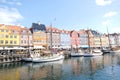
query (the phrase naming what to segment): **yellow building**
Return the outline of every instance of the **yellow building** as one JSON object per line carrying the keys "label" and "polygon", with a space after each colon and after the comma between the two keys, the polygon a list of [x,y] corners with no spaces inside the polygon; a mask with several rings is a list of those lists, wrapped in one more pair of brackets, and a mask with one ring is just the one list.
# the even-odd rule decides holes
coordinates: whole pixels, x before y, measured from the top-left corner
{"label": "yellow building", "polygon": [[10,47],[19,46],[20,42],[19,43],[20,39],[20,34],[19,30],[20,32],[20,27],[12,25],[0,25],[0,46],[3,47]]}
{"label": "yellow building", "polygon": [[95,36],[94,39],[94,47],[101,47],[101,43],[100,38],[99,36]]}
{"label": "yellow building", "polygon": [[41,46],[46,47],[46,43],[47,45],[46,40],[46,33],[42,31],[36,31],[38,32],[33,32],[33,43],[34,47],[40,47]]}
{"label": "yellow building", "polygon": [[102,47],[109,47],[109,41],[107,36],[106,35],[102,35],[101,37],[101,41]]}
{"label": "yellow building", "polygon": [[34,48],[42,48],[47,46],[47,44],[46,41],[47,43],[46,39],[47,41],[46,36],[46,28],[44,24],[36,23],[32,23],[31,32],[32,30],[33,36],[33,42]]}

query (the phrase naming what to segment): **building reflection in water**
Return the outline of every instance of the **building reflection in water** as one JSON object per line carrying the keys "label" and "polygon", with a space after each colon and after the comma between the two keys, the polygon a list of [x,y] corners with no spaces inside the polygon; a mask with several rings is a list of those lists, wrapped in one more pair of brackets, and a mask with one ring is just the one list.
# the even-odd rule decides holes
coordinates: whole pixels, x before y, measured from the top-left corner
{"label": "building reflection in water", "polygon": [[[96,57],[85,57],[71,58],[60,61],[53,62],[47,63],[35,63],[37,64],[29,63],[18,62],[16,63],[10,63],[0,64],[0,80],[42,80],[40,79],[45,80],[80,80],[78,79],[85,80],[94,80],[99,78],[100,79],[104,79],[103,76],[106,77],[107,80],[110,79],[116,80],[114,79],[117,77],[113,77],[119,74],[119,67],[116,68],[116,64],[118,66],[120,66],[120,54],[107,54],[107,55]],[[110,78],[106,76],[110,76],[111,74],[111,77]]]}
{"label": "building reflection in water", "polygon": [[[24,78],[21,80],[25,79],[26,80],[36,80],[43,79],[48,80],[49,79],[50,80],[59,79],[61,75],[61,71],[62,65],[63,60],[54,62],[46,63],[40,63],[30,64],[27,68],[26,70],[26,66],[25,68],[24,66],[22,70],[24,70],[20,72],[21,78]],[[25,72],[27,73],[24,73]]]}

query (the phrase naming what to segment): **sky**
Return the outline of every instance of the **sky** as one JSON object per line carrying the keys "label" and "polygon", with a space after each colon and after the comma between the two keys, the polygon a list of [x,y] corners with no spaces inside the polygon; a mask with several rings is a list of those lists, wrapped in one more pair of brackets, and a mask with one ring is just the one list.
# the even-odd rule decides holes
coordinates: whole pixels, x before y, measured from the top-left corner
{"label": "sky", "polygon": [[51,25],[59,29],[72,30],[77,30],[77,31],[81,29],[92,29],[102,33],[107,33],[107,28],[109,33],[120,33],[120,0],[0,0],[0,24],[4,24],[19,25],[24,26],[30,28],[32,25],[32,23],[36,23],[40,22],[42,24],[46,24],[44,25],[49,26]]}

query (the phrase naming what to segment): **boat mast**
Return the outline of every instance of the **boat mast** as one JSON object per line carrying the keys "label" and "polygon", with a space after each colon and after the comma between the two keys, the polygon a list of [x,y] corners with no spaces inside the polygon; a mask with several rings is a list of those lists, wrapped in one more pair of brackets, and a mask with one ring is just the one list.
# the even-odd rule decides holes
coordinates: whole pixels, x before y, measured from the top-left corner
{"label": "boat mast", "polygon": [[109,47],[111,48],[110,38],[108,30],[108,26],[107,28],[108,40]]}
{"label": "boat mast", "polygon": [[28,37],[28,53],[30,53],[29,44],[29,30],[27,31]]}
{"label": "boat mast", "polygon": [[78,53],[78,51],[77,40],[75,38],[76,49]]}
{"label": "boat mast", "polygon": [[100,48],[103,49],[102,47],[102,43],[101,34],[99,35],[100,39]]}
{"label": "boat mast", "polygon": [[51,28],[50,33],[50,42],[51,54],[52,52],[52,22],[50,25],[50,30]]}
{"label": "boat mast", "polygon": [[90,53],[90,40],[89,29],[87,30],[88,38],[88,47]]}

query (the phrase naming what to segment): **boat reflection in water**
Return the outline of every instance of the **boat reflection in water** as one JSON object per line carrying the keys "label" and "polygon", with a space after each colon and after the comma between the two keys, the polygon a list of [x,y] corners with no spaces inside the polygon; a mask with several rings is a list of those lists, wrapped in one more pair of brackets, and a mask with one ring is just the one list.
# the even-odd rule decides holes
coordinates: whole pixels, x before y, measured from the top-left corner
{"label": "boat reflection in water", "polygon": [[102,56],[92,57],[71,57],[71,58],[58,61],[53,62],[41,63],[27,63],[23,62],[11,63],[0,64],[0,80],[119,80],[120,76],[119,77],[120,69],[120,54],[106,54]]}

